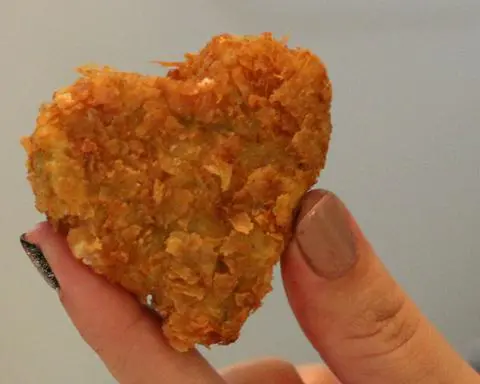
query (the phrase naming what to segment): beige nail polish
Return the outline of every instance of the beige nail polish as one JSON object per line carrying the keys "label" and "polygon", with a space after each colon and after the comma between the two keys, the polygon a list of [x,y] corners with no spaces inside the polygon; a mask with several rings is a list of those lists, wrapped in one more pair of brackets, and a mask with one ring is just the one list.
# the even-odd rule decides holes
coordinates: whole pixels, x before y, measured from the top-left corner
{"label": "beige nail polish", "polygon": [[357,251],[352,228],[351,216],[343,204],[336,196],[331,193],[326,193],[301,220],[297,226],[295,238],[306,260],[313,270],[317,274],[328,279],[334,279],[340,277],[353,267],[357,259]]}

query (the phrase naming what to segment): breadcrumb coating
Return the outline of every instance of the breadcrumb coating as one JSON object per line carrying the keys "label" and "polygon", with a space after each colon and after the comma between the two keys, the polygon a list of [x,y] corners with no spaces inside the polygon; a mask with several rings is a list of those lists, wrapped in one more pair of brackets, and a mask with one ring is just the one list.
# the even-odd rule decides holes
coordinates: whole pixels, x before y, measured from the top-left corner
{"label": "breadcrumb coating", "polygon": [[325,163],[331,130],[330,113],[331,87],[325,67],[315,55],[304,49],[291,49],[270,34],[255,36],[225,35],[215,36],[199,53],[185,55],[185,62],[168,64],[172,67],[166,78],[117,71],[107,67],[83,67],[79,69],[81,76],[75,83],[54,93],[52,101],[41,107],[34,133],[21,141],[28,155],[28,177],[36,198],[36,206],[58,230],[65,234],[74,255],[97,273],[122,286],[150,306],[161,316],[164,333],[173,347],[180,351],[189,350],[197,345],[228,344],[236,340],[249,314],[260,306],[263,298],[271,290],[272,272],[291,236],[294,212],[302,196],[315,182]]}

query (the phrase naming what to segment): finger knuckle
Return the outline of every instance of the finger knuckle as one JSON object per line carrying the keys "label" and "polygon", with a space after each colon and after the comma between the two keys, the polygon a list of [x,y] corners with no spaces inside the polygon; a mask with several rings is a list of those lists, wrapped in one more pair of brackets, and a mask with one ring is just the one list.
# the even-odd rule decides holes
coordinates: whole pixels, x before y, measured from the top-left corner
{"label": "finger knuckle", "polygon": [[360,348],[362,357],[371,357],[391,354],[405,346],[415,335],[419,327],[419,317],[415,311],[411,311],[411,304],[403,294],[396,295],[385,295],[374,304],[364,311],[362,315],[355,321],[352,334],[350,338],[356,342],[361,344],[362,348]]}
{"label": "finger knuckle", "polygon": [[118,330],[117,334],[121,341],[122,347],[120,351],[115,351],[114,356],[111,362],[111,370],[118,372],[127,371],[132,363],[135,359],[135,354],[138,349],[138,341],[137,339],[142,330],[145,326],[147,321],[144,315],[140,313],[138,316],[133,317],[131,321],[127,323],[125,327]]}

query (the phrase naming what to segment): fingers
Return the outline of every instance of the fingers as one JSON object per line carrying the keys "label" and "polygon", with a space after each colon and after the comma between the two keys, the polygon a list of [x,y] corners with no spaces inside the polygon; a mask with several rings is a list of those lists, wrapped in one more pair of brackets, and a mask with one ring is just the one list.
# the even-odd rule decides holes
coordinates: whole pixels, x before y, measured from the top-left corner
{"label": "fingers", "polygon": [[422,314],[391,277],[356,224],[352,216],[337,197],[326,191],[313,191],[305,198],[294,238],[282,261],[282,272],[288,297],[293,310],[306,335],[342,383],[358,383],[475,383],[480,382],[475,372],[452,349]]}
{"label": "fingers", "polygon": [[277,359],[265,359],[239,364],[222,371],[222,376],[228,384],[274,383],[277,384],[304,384],[295,367],[290,363]]}
{"label": "fingers", "polygon": [[304,384],[342,384],[338,380],[326,366],[318,364],[313,364],[311,365],[305,365],[297,367],[297,370],[300,375],[302,379]]}
{"label": "fingers", "polygon": [[296,367],[289,363],[279,359],[272,358],[239,364],[222,371],[224,378],[228,384],[274,383],[277,384],[341,384],[330,371],[327,367],[319,364]]}
{"label": "fingers", "polygon": [[197,352],[183,353],[176,352],[165,342],[157,319],[146,310],[131,296],[120,288],[110,284],[103,278],[96,275],[74,259],[64,238],[55,233],[48,224],[43,224],[27,235],[28,242],[35,244],[42,250],[56,278],[56,285],[61,301],[72,321],[84,339],[97,353],[117,380],[121,383],[183,383],[225,383],[222,379]]}

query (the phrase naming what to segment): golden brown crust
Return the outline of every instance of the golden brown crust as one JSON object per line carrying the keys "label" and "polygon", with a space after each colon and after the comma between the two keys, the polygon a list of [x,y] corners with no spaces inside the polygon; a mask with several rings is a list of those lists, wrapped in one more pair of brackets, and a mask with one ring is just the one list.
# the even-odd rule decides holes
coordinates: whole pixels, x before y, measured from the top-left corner
{"label": "golden brown crust", "polygon": [[293,212],[302,196],[314,183],[325,162],[331,128],[330,117],[331,87],[324,67],[317,57],[305,50],[288,48],[268,34],[257,37],[216,36],[200,53],[187,55],[185,62],[176,64],[165,78],[120,72],[107,68],[81,68],[82,77],[72,85],[55,93],[52,102],[42,107],[33,136],[22,140],[28,155],[29,179],[36,197],[36,206],[58,228],[63,228],[75,256],[101,274],[137,295],[144,302],[150,294],[155,308],[162,317],[165,334],[175,348],[186,351],[196,344],[227,344],[237,339],[241,326],[271,288],[272,270],[290,237]]}

